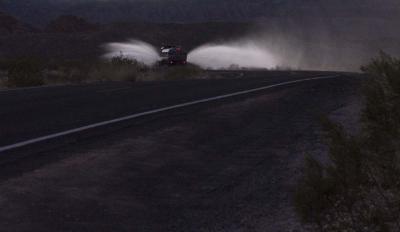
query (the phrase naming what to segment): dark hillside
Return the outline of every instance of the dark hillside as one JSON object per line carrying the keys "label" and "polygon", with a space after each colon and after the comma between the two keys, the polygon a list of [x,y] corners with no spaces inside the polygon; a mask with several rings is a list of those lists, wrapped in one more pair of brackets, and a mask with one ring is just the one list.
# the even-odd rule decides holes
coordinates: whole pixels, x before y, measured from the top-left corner
{"label": "dark hillside", "polygon": [[74,19],[69,21],[63,19],[51,24],[47,28],[47,32],[32,34],[12,34],[0,35],[0,50],[3,58],[26,56],[49,58],[81,59],[96,58],[103,54],[102,45],[109,42],[124,42],[130,39],[138,39],[146,41],[157,47],[165,43],[179,44],[189,49],[193,48],[206,42],[237,38],[248,33],[253,25],[246,23],[216,23],[179,24],[133,23],[117,23],[101,26],[92,24]]}
{"label": "dark hillside", "polygon": [[0,5],[0,9],[18,17],[25,21],[29,20],[32,24],[45,25],[50,21],[60,15],[65,14],[77,15],[88,19],[94,22],[107,23],[118,21],[124,21],[135,22],[139,21],[154,22],[196,22],[219,21],[249,21],[260,18],[264,18],[294,16],[305,16],[339,18],[358,17],[381,18],[390,18],[397,17],[400,12],[400,2],[396,0],[286,0],[166,0],[117,0],[109,1],[87,0],[2,0],[2,5]]}
{"label": "dark hillside", "polygon": [[95,24],[90,23],[84,19],[83,18],[71,15],[63,15],[50,22],[48,26],[46,28],[46,32],[55,33],[66,33],[87,32],[93,32],[98,30],[99,26]]}
{"label": "dark hillside", "polygon": [[2,12],[0,12],[0,35],[8,35],[18,33],[28,33],[35,32],[38,31],[31,26],[21,22],[14,17],[6,14]]}

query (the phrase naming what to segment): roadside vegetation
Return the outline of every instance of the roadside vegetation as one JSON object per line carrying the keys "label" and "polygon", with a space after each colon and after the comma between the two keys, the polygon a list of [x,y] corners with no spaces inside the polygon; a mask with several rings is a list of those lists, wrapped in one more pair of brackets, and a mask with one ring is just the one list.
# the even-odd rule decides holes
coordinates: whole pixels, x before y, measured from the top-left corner
{"label": "roadside vegetation", "polygon": [[28,58],[23,58],[25,59],[20,59],[10,63],[8,68],[7,77],[8,77],[5,83],[7,87],[17,87],[36,86],[43,85],[44,81],[42,75],[43,65],[40,61]]}
{"label": "roadside vegetation", "polygon": [[133,82],[140,81],[160,81],[205,78],[205,71],[198,67],[190,64],[183,66],[164,67],[156,66],[146,66],[146,65],[122,56],[118,56],[108,60],[85,61],[79,60],[56,60],[44,61],[39,59],[27,58],[0,60],[0,87],[14,88],[46,85],[69,84],[85,83],[107,81],[129,81]]}
{"label": "roadside vegetation", "polygon": [[178,66],[170,68],[166,68],[162,78],[162,79],[167,80],[176,80],[191,79],[195,79],[198,77],[204,77],[204,70],[194,65],[188,64],[189,65],[182,66]]}
{"label": "roadside vegetation", "polygon": [[323,127],[325,131],[327,143],[329,147],[329,162],[323,163],[308,154],[306,158],[306,164],[303,177],[295,195],[295,204],[299,217],[314,231],[327,231],[370,232],[400,231],[400,60],[384,54],[383,54],[361,69],[369,76],[363,89],[365,103],[361,117],[362,130],[356,135],[350,134],[340,125],[334,123],[327,119],[323,120]]}

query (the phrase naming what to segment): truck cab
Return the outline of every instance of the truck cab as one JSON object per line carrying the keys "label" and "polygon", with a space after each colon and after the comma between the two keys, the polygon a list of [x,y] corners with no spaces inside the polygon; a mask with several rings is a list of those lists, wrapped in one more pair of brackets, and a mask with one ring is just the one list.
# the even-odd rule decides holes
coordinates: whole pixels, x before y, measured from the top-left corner
{"label": "truck cab", "polygon": [[187,52],[183,50],[181,46],[167,45],[161,47],[160,53],[161,59],[160,64],[163,65],[186,65],[187,63]]}

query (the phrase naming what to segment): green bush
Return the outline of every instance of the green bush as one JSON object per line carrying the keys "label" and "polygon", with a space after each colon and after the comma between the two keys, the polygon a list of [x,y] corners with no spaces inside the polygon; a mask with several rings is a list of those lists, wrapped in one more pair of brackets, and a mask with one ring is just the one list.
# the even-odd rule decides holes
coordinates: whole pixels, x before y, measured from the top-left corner
{"label": "green bush", "polygon": [[26,58],[22,58],[24,59],[19,59],[15,60],[9,64],[8,73],[8,77],[5,84],[9,87],[19,87],[38,86],[44,84],[43,73],[43,68],[44,68],[42,63],[36,59]]}
{"label": "green bush", "polygon": [[307,157],[304,175],[295,194],[295,207],[300,217],[314,229],[318,231],[400,231],[400,60],[381,53],[381,56],[362,69],[368,76],[363,92],[365,99],[365,106],[362,112],[362,130],[359,134],[352,136],[348,135],[342,127],[327,120],[323,120],[323,125],[329,147],[330,162],[323,165],[311,156]]}

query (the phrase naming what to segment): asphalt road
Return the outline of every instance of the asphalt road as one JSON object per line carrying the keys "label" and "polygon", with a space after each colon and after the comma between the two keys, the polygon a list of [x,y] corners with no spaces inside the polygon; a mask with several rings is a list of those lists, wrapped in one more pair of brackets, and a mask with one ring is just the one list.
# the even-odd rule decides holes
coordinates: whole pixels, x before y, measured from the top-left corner
{"label": "asphalt road", "polygon": [[[360,78],[341,74],[338,78],[315,80],[277,87],[256,93],[224,100],[216,104],[208,103],[162,114],[150,120],[141,120],[136,124],[123,123],[124,127],[104,128],[105,132],[50,149],[1,166],[0,171],[0,231],[186,231],[303,231],[293,210],[292,195],[303,164],[302,160],[305,153],[320,155],[322,149],[318,119],[321,114],[339,116],[346,121],[357,118]],[[21,90],[0,93],[2,110],[0,114],[1,144],[7,144],[129,114],[212,96],[293,80],[331,74],[318,73],[248,72],[235,79],[172,82],[129,85],[125,83],[110,83],[86,86],[57,87]],[[227,73],[234,76],[238,73]]]}
{"label": "asphalt road", "polygon": [[0,92],[0,147],[84,126],[133,114],[168,106],[235,92],[269,85],[282,82],[324,75],[333,75],[329,73],[306,72],[258,72],[226,72],[221,74],[229,78],[214,80],[194,80],[167,82],[141,83],[136,84],[121,82],[106,83],[93,85],[64,86],[7,91]]}

